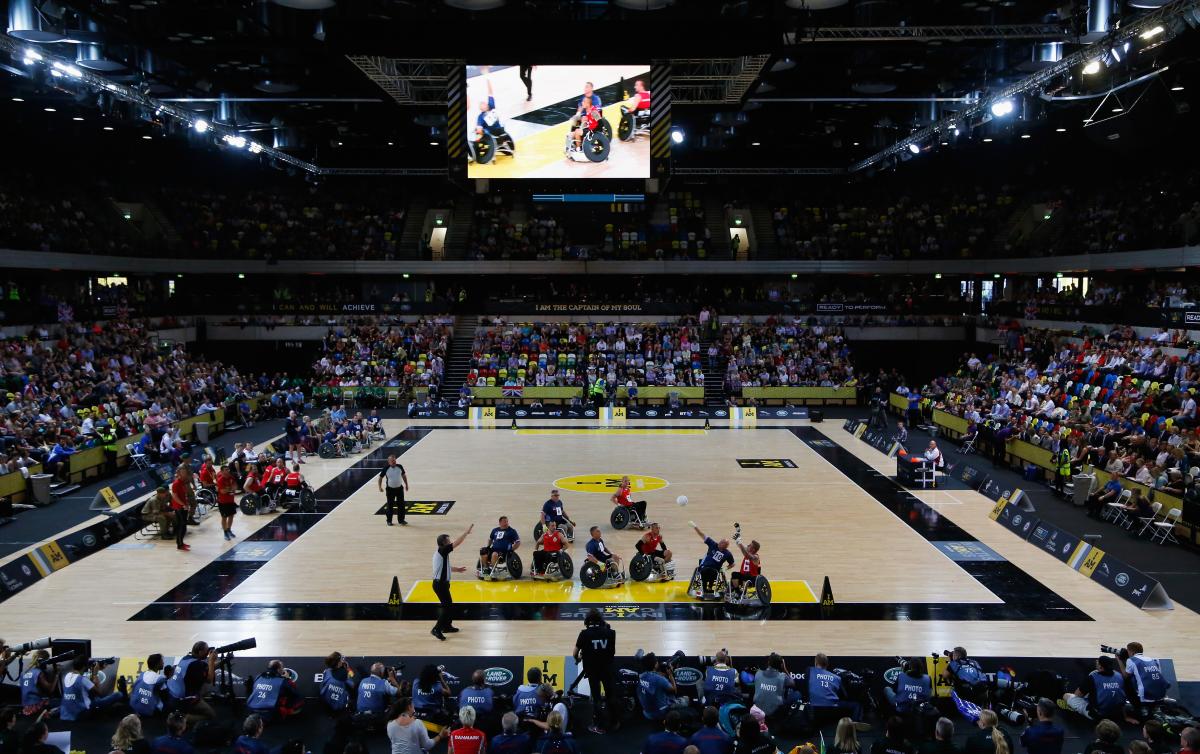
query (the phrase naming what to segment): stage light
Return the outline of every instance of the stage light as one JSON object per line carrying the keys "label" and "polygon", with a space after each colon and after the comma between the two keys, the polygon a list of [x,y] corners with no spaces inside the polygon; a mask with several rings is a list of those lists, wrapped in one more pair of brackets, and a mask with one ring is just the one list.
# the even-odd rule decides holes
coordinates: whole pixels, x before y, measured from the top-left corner
{"label": "stage light", "polygon": [[755,141],[756,142],[751,142],[751,146],[758,147],[756,146],[761,146],[761,142]]}
{"label": "stage light", "polygon": [[440,143],[437,141],[431,141],[430,140],[429,145],[435,147],[439,146]]}
{"label": "stage light", "polygon": [[1185,90],[1183,85],[1177,85],[1170,88],[1170,91],[1176,92]]}
{"label": "stage light", "polygon": [[247,141],[244,136],[238,135],[225,135],[222,139],[229,145],[236,148],[245,148]]}
{"label": "stage light", "polygon": [[1160,25],[1145,31],[1140,34],[1140,38],[1144,40],[1149,40],[1165,32],[1165,28]]}
{"label": "stage light", "polygon": [[245,279],[245,274],[243,273],[239,273],[237,277],[239,278],[237,279]]}
{"label": "stage light", "polygon": [[684,140],[684,134],[682,130],[678,129],[673,129],[671,132],[671,139],[673,143],[677,144],[681,144]]}
{"label": "stage light", "polygon": [[410,278],[410,274],[408,273],[403,273],[402,276],[403,279],[408,279]]}
{"label": "stage light", "polygon": [[994,279],[998,279],[1001,278],[1001,274],[999,273],[994,273],[993,276]]}
{"label": "stage light", "polygon": [[79,122],[84,120],[84,118],[82,117],[76,116],[71,119],[75,121]]}
{"label": "stage light", "polygon": [[855,141],[852,145],[856,147],[859,146],[860,146],[860,142]]}
{"label": "stage light", "polygon": [[987,137],[982,140],[984,144],[985,143],[992,143],[993,139],[991,137]]}
{"label": "stage light", "polygon": [[1098,58],[1087,63],[1082,69],[1082,73],[1086,75],[1093,75],[1099,72],[1101,68],[1101,63]]}
{"label": "stage light", "polygon": [[1027,134],[1023,134],[1019,137],[1022,139],[1030,139],[1032,135],[1025,133]]}
{"label": "stage light", "polygon": [[990,108],[993,116],[1000,117],[1006,116],[1012,113],[1014,109],[1014,103],[1010,98],[993,103]]}
{"label": "stage light", "polygon": [[912,144],[910,143],[907,148],[914,155],[919,154],[921,148],[916,144]]}
{"label": "stage light", "polygon": [[52,113],[56,112],[56,108],[51,107],[48,107],[44,108],[45,113],[46,112]]}
{"label": "stage light", "polygon": [[394,146],[394,142],[389,141],[387,144],[389,146]]}
{"label": "stage light", "polygon": [[114,128],[110,126],[103,126],[102,130],[110,132],[114,130]]}
{"label": "stage light", "polygon": [[152,140],[153,137],[150,135],[143,135],[142,138],[144,140]]}
{"label": "stage light", "polygon": [[193,126],[194,130],[198,133],[203,134],[207,132],[209,128],[209,124],[206,120],[201,118],[193,122]]}
{"label": "stage light", "polygon": [[1111,112],[1115,113],[1119,113],[1124,111],[1124,107],[1115,107],[1113,108],[1112,108]]}
{"label": "stage light", "polygon": [[1064,133],[1068,130],[1064,127],[1060,127],[1055,129],[1057,133]]}
{"label": "stage light", "polygon": [[798,279],[798,274],[794,273],[791,274],[791,279],[796,280],[794,279]]}
{"label": "stage light", "polygon": [[934,279],[942,279],[943,276],[942,273],[935,273],[934,277],[936,278]]}

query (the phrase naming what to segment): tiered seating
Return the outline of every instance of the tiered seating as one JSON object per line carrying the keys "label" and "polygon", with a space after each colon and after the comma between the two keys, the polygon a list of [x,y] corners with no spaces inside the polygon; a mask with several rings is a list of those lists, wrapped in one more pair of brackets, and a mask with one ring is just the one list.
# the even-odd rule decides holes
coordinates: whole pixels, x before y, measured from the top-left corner
{"label": "tiered seating", "polygon": [[772,318],[761,324],[733,322],[723,325],[719,338],[721,355],[727,359],[726,387],[734,395],[740,394],[744,387],[836,387],[852,383],[855,379],[854,369],[850,361],[850,350],[840,327],[818,324],[811,326],[802,320],[777,321]]}
{"label": "tiered seating", "polygon": [[[436,393],[440,386],[453,325],[451,317],[435,317],[393,325],[370,322],[331,330],[323,343],[323,355],[314,365],[315,399],[319,402],[347,395],[363,395],[379,401],[385,393],[384,388],[399,388],[402,394],[417,389]],[[346,388],[357,388],[347,393]]]}

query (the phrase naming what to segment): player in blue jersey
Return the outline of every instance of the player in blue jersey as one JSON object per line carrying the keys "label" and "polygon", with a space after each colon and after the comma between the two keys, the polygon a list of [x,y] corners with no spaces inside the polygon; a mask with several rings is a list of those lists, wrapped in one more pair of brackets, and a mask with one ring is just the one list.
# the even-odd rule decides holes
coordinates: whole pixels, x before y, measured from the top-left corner
{"label": "player in blue jersey", "polygon": [[476,119],[474,140],[478,150],[478,145],[484,138],[485,133],[494,138],[497,152],[512,155],[515,150],[515,143],[503,126],[496,108],[491,81],[485,78],[487,89],[487,99],[479,101],[479,112]]}

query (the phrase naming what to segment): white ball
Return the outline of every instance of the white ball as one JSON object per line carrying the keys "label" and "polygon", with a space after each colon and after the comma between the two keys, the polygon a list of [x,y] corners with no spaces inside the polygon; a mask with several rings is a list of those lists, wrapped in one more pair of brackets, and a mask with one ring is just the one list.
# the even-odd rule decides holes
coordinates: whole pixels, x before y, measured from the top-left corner
{"label": "white ball", "polygon": [[676,503],[680,506],[686,506],[689,502],[687,497],[682,495],[676,498]]}

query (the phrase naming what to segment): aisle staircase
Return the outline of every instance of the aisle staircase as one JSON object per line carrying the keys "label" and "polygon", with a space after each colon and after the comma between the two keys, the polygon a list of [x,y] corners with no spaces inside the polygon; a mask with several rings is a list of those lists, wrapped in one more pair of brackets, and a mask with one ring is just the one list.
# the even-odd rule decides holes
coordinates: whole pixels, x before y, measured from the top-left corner
{"label": "aisle staircase", "polygon": [[704,403],[706,407],[723,407],[726,399],[724,383],[724,378],[727,360],[724,356],[718,356],[714,366],[709,364],[707,352],[712,340],[702,339],[701,343],[700,354],[704,368]]}
{"label": "aisle staircase", "polygon": [[765,259],[778,258],[780,252],[776,240],[772,208],[760,201],[756,201],[751,206],[752,229],[751,247],[753,251],[751,256],[757,259]]}
{"label": "aisle staircase", "polygon": [[445,371],[442,383],[442,396],[448,400],[455,399],[470,369],[470,363],[477,321],[474,316],[456,318],[450,349],[446,358]]}
{"label": "aisle staircase", "polygon": [[408,205],[397,253],[399,259],[420,259],[422,251],[420,242],[428,206],[426,198],[418,194],[412,198]]}

